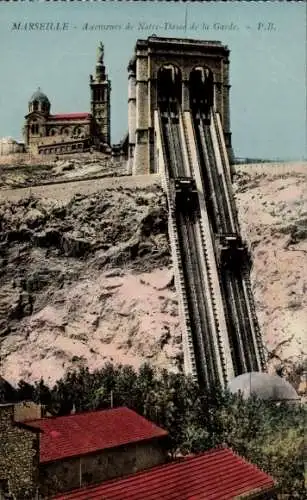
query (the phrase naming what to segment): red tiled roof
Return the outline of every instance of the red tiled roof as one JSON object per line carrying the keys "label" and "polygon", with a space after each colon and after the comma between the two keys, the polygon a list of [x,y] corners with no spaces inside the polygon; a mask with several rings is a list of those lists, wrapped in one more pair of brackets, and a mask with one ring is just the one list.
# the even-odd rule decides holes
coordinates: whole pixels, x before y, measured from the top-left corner
{"label": "red tiled roof", "polygon": [[257,491],[269,491],[275,486],[274,480],[269,476],[228,449],[215,449],[197,456],[186,458],[182,460],[160,466],[119,479],[105,482],[100,484],[53,497],[58,500],[199,500],[230,500],[242,494],[246,498]]}
{"label": "red tiled roof", "polygon": [[50,115],[49,118],[51,120],[76,120],[87,119],[91,118],[91,114],[89,113],[69,113],[65,114],[60,114]]}
{"label": "red tiled roof", "polygon": [[43,463],[67,458],[68,457],[78,456],[135,442],[166,436],[168,433],[151,422],[147,420],[128,408],[122,407],[121,408],[83,413],[60,417],[55,417],[26,421],[25,424],[29,427],[39,428],[42,432],[40,436],[40,462]]}

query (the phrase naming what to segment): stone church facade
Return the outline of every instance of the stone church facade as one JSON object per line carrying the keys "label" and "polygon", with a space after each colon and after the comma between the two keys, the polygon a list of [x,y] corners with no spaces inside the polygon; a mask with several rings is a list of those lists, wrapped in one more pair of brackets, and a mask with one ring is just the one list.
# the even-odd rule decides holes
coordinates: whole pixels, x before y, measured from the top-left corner
{"label": "stone church facade", "polygon": [[107,151],[110,146],[110,98],[111,86],[104,63],[104,48],[101,42],[98,49],[95,75],[90,75],[91,113],[77,113],[51,114],[51,104],[48,98],[39,88],[31,97],[28,104],[28,113],[25,117],[25,122],[23,130],[25,144],[27,151],[37,154],[57,154],[72,153],[93,150]]}

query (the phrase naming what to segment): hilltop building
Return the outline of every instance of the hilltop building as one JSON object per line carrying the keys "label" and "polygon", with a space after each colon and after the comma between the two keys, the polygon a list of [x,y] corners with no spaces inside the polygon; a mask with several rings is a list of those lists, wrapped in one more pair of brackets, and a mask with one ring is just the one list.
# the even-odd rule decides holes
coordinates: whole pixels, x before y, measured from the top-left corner
{"label": "hilltop building", "polygon": [[31,97],[28,104],[28,113],[25,117],[25,123],[23,131],[26,149],[35,154],[58,154],[88,151],[92,148],[96,150],[107,152],[110,148],[110,100],[111,86],[104,63],[104,48],[101,42],[98,48],[95,76],[90,75],[91,112],[51,114],[51,104],[48,98],[39,88]]}

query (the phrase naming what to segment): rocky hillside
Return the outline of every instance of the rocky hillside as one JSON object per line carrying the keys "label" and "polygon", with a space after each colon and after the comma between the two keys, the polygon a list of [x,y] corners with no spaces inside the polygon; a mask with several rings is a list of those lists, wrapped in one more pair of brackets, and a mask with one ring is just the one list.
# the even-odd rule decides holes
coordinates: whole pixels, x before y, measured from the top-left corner
{"label": "rocky hillside", "polygon": [[[20,193],[20,200],[14,191],[2,191],[0,198],[0,229],[1,233],[0,256],[0,347],[1,351],[0,374],[10,382],[15,382],[22,378],[33,381],[41,377],[52,383],[70,367],[86,364],[93,368],[101,366],[107,360],[131,364],[136,367],[147,359],[160,366],[176,369],[183,365],[176,293],[174,288],[167,228],[167,209],[164,196],[158,185],[133,187],[124,184],[100,189],[95,193],[82,191],[83,184],[76,183],[61,201],[56,201],[56,185],[53,197],[44,198],[44,191],[39,194]],[[281,165],[238,166],[235,190],[243,233],[252,246],[255,263],[252,277],[259,319],[272,366],[282,363],[286,367],[304,358],[307,319],[304,274],[307,247],[306,212],[306,165]]]}
{"label": "rocky hillside", "polygon": [[263,333],[271,368],[282,365],[285,373],[290,372],[293,362],[300,363],[306,362],[307,348],[307,280],[306,276],[307,256],[307,163],[295,164],[264,164],[238,166],[235,190],[241,225],[243,235],[250,245],[254,260],[254,268],[251,276],[254,290],[258,317]]}
{"label": "rocky hillside", "polygon": [[19,154],[8,156],[0,156],[0,189],[6,189],[33,186],[40,184],[47,184],[55,182],[67,182],[71,180],[76,180],[90,178],[122,175],[126,173],[126,162],[118,157],[113,157],[109,154],[95,152],[93,153],[80,153],[77,155],[67,155],[59,157],[53,155],[50,157],[32,157],[30,153],[24,154]]}

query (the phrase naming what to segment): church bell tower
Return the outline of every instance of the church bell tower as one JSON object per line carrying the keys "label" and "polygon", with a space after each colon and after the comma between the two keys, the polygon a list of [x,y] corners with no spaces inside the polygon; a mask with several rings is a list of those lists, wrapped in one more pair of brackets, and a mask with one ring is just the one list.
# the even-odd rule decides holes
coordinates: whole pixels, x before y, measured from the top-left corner
{"label": "church bell tower", "polygon": [[110,135],[110,100],[111,84],[105,69],[104,60],[104,45],[100,42],[97,53],[96,71],[94,77],[90,74],[91,104],[91,111],[94,122],[94,134],[99,145],[110,145],[111,138]]}

